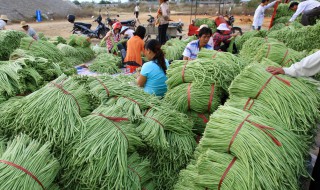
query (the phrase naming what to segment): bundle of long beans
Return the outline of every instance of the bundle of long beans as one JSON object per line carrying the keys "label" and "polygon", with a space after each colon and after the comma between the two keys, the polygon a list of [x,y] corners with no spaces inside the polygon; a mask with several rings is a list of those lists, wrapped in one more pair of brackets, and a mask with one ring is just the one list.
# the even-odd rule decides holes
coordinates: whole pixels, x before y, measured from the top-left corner
{"label": "bundle of long beans", "polygon": [[60,167],[58,161],[54,158],[50,152],[50,144],[48,143],[42,144],[35,140],[33,140],[29,137],[25,135],[19,135],[9,142],[4,152],[1,152],[0,159],[0,178],[1,180],[0,189],[18,189],[25,190],[30,189],[37,190],[41,190],[49,188],[52,184],[57,174]]}
{"label": "bundle of long beans", "polygon": [[37,41],[30,37],[25,37],[21,39],[20,48],[24,50],[26,50],[29,55],[33,55],[35,57],[41,57],[46,58],[50,60],[55,62],[59,62],[63,60],[63,55],[59,49],[56,46],[49,42],[45,41],[40,41],[42,40]]}
{"label": "bundle of long beans", "polygon": [[229,154],[223,153],[219,153],[211,150],[207,150],[209,151],[204,152],[194,164],[189,164],[187,169],[181,171],[179,180],[175,187],[176,190],[193,189],[193,190],[214,189],[226,189],[224,190],[239,189],[246,190],[253,189],[252,181],[250,179],[248,168],[246,168],[242,161],[233,156]]}
{"label": "bundle of long beans", "polygon": [[166,59],[171,60],[177,60],[181,58],[182,58],[182,54],[187,44],[185,41],[180,40],[176,38],[175,38],[167,41],[161,48],[165,54]]}
{"label": "bundle of long beans", "polygon": [[75,47],[76,50],[79,51],[81,56],[80,57],[83,62],[86,62],[92,60],[95,56],[94,51],[89,47]]}
{"label": "bundle of long beans", "polygon": [[62,53],[64,57],[80,57],[81,55],[79,51],[75,48],[69,45],[61,43],[60,42],[57,46],[57,47]]}
{"label": "bundle of long beans", "polygon": [[282,66],[289,66],[294,63],[301,60],[304,56],[304,54],[289,48],[287,48],[285,44],[276,42],[269,42],[271,43],[266,43],[261,45],[254,58],[254,60],[259,61],[263,60],[261,59],[263,58],[267,58],[281,65]]}
{"label": "bundle of long beans", "polygon": [[275,111],[283,121],[287,124],[291,124],[291,128],[298,130],[300,134],[305,134],[305,138],[309,138],[309,142],[313,141],[313,133],[316,128],[316,124],[319,119],[319,95],[315,85],[305,80],[293,78],[283,75],[273,76],[265,70],[266,66],[254,64],[245,69],[242,73],[235,78],[229,89],[230,94],[239,97],[249,98],[244,106],[247,111],[255,107],[254,103],[255,99],[261,100],[269,109]]}
{"label": "bundle of long beans", "polygon": [[41,57],[37,57],[27,56],[25,57],[14,60],[14,62],[18,63],[21,65],[25,65],[28,67],[35,69],[41,76],[45,81],[50,81],[55,79],[62,74],[62,72],[58,64],[52,62],[47,59]]}
{"label": "bundle of long beans", "polygon": [[0,104],[0,124],[2,133],[0,133],[6,135],[7,137],[11,137],[17,134],[15,130],[15,127],[14,122],[16,114],[21,108],[23,99],[22,96],[18,96],[10,98],[6,101],[5,101]]}
{"label": "bundle of long beans", "polygon": [[8,60],[10,56],[10,55],[15,49],[19,47],[21,38],[25,37],[26,35],[25,33],[15,30],[0,30],[0,60]]}
{"label": "bundle of long beans", "polygon": [[243,35],[241,36],[237,36],[239,37],[235,38],[235,42],[238,49],[239,50],[241,50],[244,43],[245,42],[253,37],[264,37],[266,36],[266,32],[262,30],[258,31],[254,30],[255,31],[250,31],[243,33]]}
{"label": "bundle of long beans", "polygon": [[11,97],[19,93],[23,92],[23,85],[20,80],[18,73],[18,70],[23,68],[18,64],[16,63],[6,63],[8,64],[4,64],[0,65],[0,89],[0,93],[5,97]]}
{"label": "bundle of long beans", "polygon": [[254,61],[254,58],[256,55],[261,46],[267,43],[274,42],[279,42],[278,40],[271,38],[264,38],[258,37],[254,37],[250,39],[249,39],[244,43],[242,48],[239,54],[240,56],[241,57],[249,61]]}
{"label": "bundle of long beans", "polygon": [[[126,118],[121,115],[126,115],[125,110],[117,106],[110,107],[102,106],[94,110],[92,114],[84,118],[86,129],[78,134],[72,147],[73,156],[71,158],[67,158],[67,164],[68,170],[64,177],[67,182],[63,184],[77,185],[78,184],[90,189],[97,189],[101,188],[110,189],[131,189],[126,185],[128,182],[128,165],[127,154],[130,152],[134,152],[137,147],[143,147],[144,145],[136,132],[132,123]],[[108,113],[113,113],[117,112],[118,117],[114,117],[114,115]]]}
{"label": "bundle of long beans", "polygon": [[156,149],[163,149],[168,148],[168,144],[169,145],[165,136],[165,131],[170,131],[182,135],[186,135],[191,133],[192,126],[192,122],[189,121],[185,114],[179,113],[178,111],[174,110],[169,107],[159,106],[154,106],[145,112],[143,120],[140,125],[136,128],[137,132],[141,135],[142,139],[146,142],[147,145]]}
{"label": "bundle of long beans", "polygon": [[209,113],[198,113],[193,111],[189,111],[187,114],[190,120],[193,121],[194,125],[193,127],[193,131],[195,134],[202,135],[206,127],[207,122],[209,121]]}
{"label": "bundle of long beans", "polygon": [[58,78],[37,91],[25,97],[23,105],[17,114],[15,122],[18,131],[23,130],[30,134],[34,137],[42,140],[46,140],[53,143],[54,146],[62,149],[75,138],[76,134],[80,132],[84,129],[84,124],[81,116],[87,116],[90,112],[90,108],[87,96],[83,87],[70,78],[63,75]]}
{"label": "bundle of long beans", "polygon": [[200,113],[207,112],[211,113],[216,110],[221,103],[221,99],[222,89],[220,86],[214,84],[208,85],[202,85],[195,82],[191,83],[185,83],[181,84],[170,90],[166,94],[164,100],[173,106],[175,109],[184,113],[191,110],[195,111]]}
{"label": "bundle of long beans", "polygon": [[180,84],[185,83],[196,82],[200,85],[206,85],[214,83],[220,86],[224,89],[227,90],[232,80],[236,76],[240,73],[240,66],[236,64],[232,61],[228,59],[217,58],[211,59],[203,58],[199,58],[192,61],[174,61],[170,66],[167,72],[168,80],[166,81],[169,90]]}
{"label": "bundle of long beans", "polygon": [[101,53],[94,59],[92,64],[89,66],[89,70],[100,73],[114,74],[120,72],[119,66],[121,65],[121,58],[112,54],[108,53]]}
{"label": "bundle of long beans", "polygon": [[67,43],[66,39],[62,38],[64,37],[58,36],[54,36],[56,37],[53,37],[48,41],[54,44],[55,45],[62,44],[66,44]]}
{"label": "bundle of long beans", "polygon": [[141,158],[137,152],[133,152],[128,158],[128,176],[129,180],[128,180],[126,188],[132,190],[134,190],[149,189],[145,186],[149,184],[147,183],[152,183],[152,172],[150,162],[147,158]]}
{"label": "bundle of long beans", "polygon": [[299,141],[299,137],[290,131],[286,130],[275,121],[268,120],[262,117],[254,116],[247,113],[241,110],[227,106],[224,106],[212,114],[203,137],[196,152],[197,157],[204,151],[208,149],[214,150],[218,152],[228,152],[242,160],[246,168],[250,168],[251,172],[250,174],[252,181],[257,181],[257,185],[254,189],[298,189],[299,183],[297,178],[301,175],[306,175],[304,164],[304,156],[308,149],[306,142]]}
{"label": "bundle of long beans", "polygon": [[72,35],[70,35],[68,41],[67,39],[67,44],[71,46],[87,47],[89,47],[91,43],[90,38],[86,36],[82,35],[78,35],[74,34]]}
{"label": "bundle of long beans", "polygon": [[173,185],[177,182],[179,175],[179,171],[185,168],[188,163],[193,156],[193,152],[196,145],[196,143],[192,132],[186,135],[182,135],[172,132],[166,131],[165,133],[167,141],[168,141],[169,145],[168,149],[149,151],[150,152],[148,156],[151,163],[154,175],[153,179],[156,185],[156,189],[173,189]]}

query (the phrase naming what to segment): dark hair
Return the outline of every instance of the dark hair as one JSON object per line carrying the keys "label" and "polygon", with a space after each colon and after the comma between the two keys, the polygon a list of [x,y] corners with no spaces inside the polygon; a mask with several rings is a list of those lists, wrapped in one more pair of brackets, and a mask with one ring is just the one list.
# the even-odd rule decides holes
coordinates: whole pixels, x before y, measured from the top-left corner
{"label": "dark hair", "polygon": [[198,36],[200,37],[205,34],[210,34],[211,37],[212,33],[212,30],[210,28],[204,27],[201,29],[200,30]]}
{"label": "dark hair", "polygon": [[299,5],[299,3],[297,2],[291,2],[290,7],[289,5],[289,9],[293,8],[295,5]]}
{"label": "dark hair", "polygon": [[154,39],[152,39],[148,41],[147,42],[145,45],[145,49],[147,50],[151,50],[155,55],[153,59],[152,59],[164,72],[166,74],[167,67],[166,65],[164,52],[161,50],[161,46],[160,42]]}
{"label": "dark hair", "polygon": [[142,39],[144,39],[146,32],[146,28],[142,26],[138,26],[136,29],[135,33],[134,31],[134,36],[138,36]]}
{"label": "dark hair", "polygon": [[261,3],[264,3],[270,1],[268,0],[261,0]]}

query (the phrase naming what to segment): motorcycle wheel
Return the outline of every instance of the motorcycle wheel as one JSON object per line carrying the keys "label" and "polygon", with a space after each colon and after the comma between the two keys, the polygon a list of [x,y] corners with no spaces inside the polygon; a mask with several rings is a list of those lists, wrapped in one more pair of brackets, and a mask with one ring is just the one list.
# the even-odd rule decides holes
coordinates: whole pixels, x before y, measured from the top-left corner
{"label": "motorcycle wheel", "polygon": [[101,30],[100,32],[99,30],[98,37],[99,39],[103,39],[106,35],[107,31],[105,30]]}
{"label": "motorcycle wheel", "polygon": [[243,34],[242,29],[239,27],[232,27],[232,30],[231,28],[232,33],[239,32],[241,36]]}

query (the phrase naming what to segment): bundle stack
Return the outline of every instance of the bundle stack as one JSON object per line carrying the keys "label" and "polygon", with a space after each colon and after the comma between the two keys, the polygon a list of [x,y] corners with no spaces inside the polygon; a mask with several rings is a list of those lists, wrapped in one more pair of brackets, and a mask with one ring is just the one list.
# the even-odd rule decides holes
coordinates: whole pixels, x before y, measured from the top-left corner
{"label": "bundle stack", "polygon": [[[194,163],[188,165],[186,170],[181,171],[179,180],[175,186],[175,190],[183,190],[190,189],[194,190],[215,189],[227,190],[234,189],[248,190],[252,187],[251,183],[252,178],[249,174],[248,170],[243,162],[235,157],[229,154],[216,152],[211,150],[207,150],[202,154],[200,155],[198,160]],[[232,166],[229,168],[227,167]]]}
{"label": "bundle stack", "polygon": [[121,58],[112,54],[108,53],[101,53],[94,59],[92,64],[89,66],[89,70],[95,72],[99,73],[114,74],[119,73],[120,71],[119,67],[120,67],[122,62]]}
{"label": "bundle stack", "polygon": [[154,106],[145,112],[143,121],[137,128],[137,130],[150,149],[141,150],[150,160],[153,171],[155,186],[156,184],[156,189],[172,189],[178,178],[178,172],[185,167],[192,157],[196,143],[192,132],[191,131],[193,125],[184,114],[177,112],[169,106],[163,105],[161,106]]}
{"label": "bundle stack", "polygon": [[8,60],[10,56],[10,55],[15,49],[19,47],[21,38],[26,37],[26,36],[27,35],[22,32],[14,30],[0,30],[0,60]]}
{"label": "bundle stack", "polygon": [[200,51],[196,60],[188,61],[174,61],[170,66],[167,72],[168,80],[167,79],[168,91],[165,97],[165,101],[172,105],[177,110],[188,114],[193,121],[203,121],[200,123],[194,122],[195,126],[194,127],[196,133],[202,135],[201,131],[204,131],[205,123],[209,118],[205,116],[216,110],[221,103],[221,100],[224,96],[224,90],[226,92],[234,77],[238,75],[244,64],[242,60],[229,53],[224,53],[211,50],[204,50],[206,49]]}
{"label": "bundle stack", "polygon": [[242,45],[248,40],[254,37],[260,37],[264,38],[266,36],[267,32],[267,31],[262,30],[258,31],[256,30],[252,30],[254,31],[250,31],[243,33],[243,35],[242,36],[238,36],[235,38],[235,42],[238,50],[241,50],[242,49]]}
{"label": "bundle stack", "polygon": [[66,44],[67,43],[66,39],[62,38],[64,37],[58,36],[56,36],[52,38],[48,41],[54,44],[55,45],[62,44]]}
{"label": "bundle stack", "polygon": [[74,47],[80,52],[81,56],[81,61],[82,59],[84,63],[85,62],[92,60],[95,56],[94,51],[89,47],[84,47],[86,48],[80,47]]}
{"label": "bundle stack", "polygon": [[300,61],[304,56],[304,54],[302,53],[286,47],[286,45],[280,42],[270,42],[261,45],[256,52],[256,56],[253,59],[259,62],[264,58],[266,58],[282,66],[283,66],[287,67],[296,62]]}
{"label": "bundle stack", "polygon": [[[229,159],[221,168],[221,172],[212,173],[212,177],[208,179],[202,174],[210,171],[204,169],[209,167],[211,163],[206,163],[202,166],[188,166],[187,170],[182,172],[182,176],[177,185],[180,189],[188,184],[188,176],[194,176],[195,186],[199,189],[204,186],[208,188],[225,187],[225,189],[240,187],[240,189],[299,189],[299,180],[300,175],[307,175],[304,165],[304,154],[308,151],[308,147],[306,143],[299,141],[298,135],[286,130],[277,122],[260,117],[251,115],[244,111],[224,105],[211,115],[209,122],[195,154],[196,159],[196,163],[203,162],[203,155],[206,155],[208,150],[212,150],[221,153],[228,153],[232,155]],[[241,165],[243,171],[247,175],[240,174],[241,178],[234,174]],[[235,177],[239,178],[231,183],[233,187],[229,187],[227,178],[231,178]],[[221,162],[221,160],[214,160],[214,156],[218,153],[214,153],[209,156],[215,162]],[[183,172],[188,173],[183,176]],[[213,183],[212,179],[217,179]]]}
{"label": "bundle stack", "polygon": [[46,143],[42,145],[37,141],[33,140],[25,135],[20,135],[15,137],[12,141],[8,143],[6,148],[0,151],[0,166],[1,170],[0,174],[2,183],[0,185],[0,189],[28,189],[39,190],[48,189],[52,184],[59,170],[59,165],[58,161],[54,158],[50,152],[50,144]]}
{"label": "bundle stack", "polygon": [[57,47],[62,53],[64,57],[65,60],[66,58],[66,61],[73,62],[72,64],[77,65],[78,65],[84,62],[85,60],[82,59],[82,56],[80,52],[75,48],[69,45],[60,43],[60,44],[57,45]]}
{"label": "bundle stack", "polygon": [[120,82],[119,80],[115,80],[109,76],[98,76],[93,79],[89,85],[91,93],[101,100],[101,103],[107,104],[111,106],[115,104],[123,107],[128,113],[128,117],[134,118],[131,120],[137,120],[137,121],[141,120],[144,111],[151,107],[155,105],[160,105],[160,100],[156,97],[152,95],[146,93],[140,88],[124,82]]}
{"label": "bundle stack", "polygon": [[271,38],[266,38],[268,37],[263,38],[259,37],[254,37],[252,38],[247,40],[243,45],[241,50],[239,54],[240,57],[247,60],[247,61],[251,63],[253,60],[254,62],[254,57],[256,56],[257,52],[260,48],[263,45],[267,43],[278,42],[279,42],[278,40]]}
{"label": "bundle stack", "polygon": [[[130,189],[131,187],[127,185],[130,180],[128,174],[130,171],[128,159],[127,155],[135,152],[140,147],[144,146],[135,129],[135,125],[131,123],[130,119],[126,117],[126,111],[122,107],[116,106],[109,107],[105,106],[100,106],[89,115],[83,119],[87,130],[80,131],[74,141],[73,146],[69,146],[68,152],[71,152],[72,156],[67,157],[66,167],[68,168],[64,175],[64,184],[69,184],[65,187],[73,189],[81,188],[92,189],[104,188],[109,189]],[[148,178],[148,175],[143,174],[143,178]],[[135,179],[133,183],[140,182]],[[150,163],[145,166],[150,168]]]}
{"label": "bundle stack", "polygon": [[313,49],[317,49],[320,42],[320,41],[316,36],[320,35],[319,34],[320,28],[320,22],[312,26],[298,27],[294,26],[296,25],[286,27],[280,30],[273,31],[268,34],[268,37],[277,39],[287,45],[287,47],[291,48],[297,51],[302,51],[307,50],[305,51],[310,51]]}
{"label": "bundle stack", "polygon": [[204,18],[202,19],[196,19],[195,22],[195,26],[199,27],[204,24],[208,25],[208,27],[212,30],[213,34],[216,30],[216,26],[217,27],[213,19],[208,18]]}
{"label": "bundle stack", "polygon": [[85,48],[86,47],[90,47],[91,44],[90,39],[90,38],[83,35],[78,35],[74,34],[68,37],[70,38],[67,40],[67,44],[71,46],[77,46]]}
{"label": "bundle stack", "polygon": [[[229,89],[231,95],[244,98],[242,102],[246,102],[241,106],[238,98],[232,97],[230,101],[228,101],[230,105],[241,108],[252,113],[266,117],[266,118],[275,119],[280,123],[284,123],[287,128],[300,135],[302,139],[310,145],[313,141],[314,133],[317,128],[316,124],[319,119],[319,96],[315,86],[306,80],[291,78],[287,76],[275,76],[265,71],[266,65],[271,63],[266,62],[261,65],[255,64],[251,65],[235,78]],[[263,112],[262,110],[268,110],[267,112]],[[301,114],[301,110],[303,110],[303,114]],[[271,110],[274,113],[270,113]]]}
{"label": "bundle stack", "polygon": [[175,38],[167,41],[161,48],[165,54],[166,59],[170,60],[170,61],[174,60],[178,60],[182,58],[182,54],[187,44],[183,41],[176,38]]}
{"label": "bundle stack", "polygon": [[33,136],[35,138],[51,142],[57,150],[56,152],[59,156],[60,151],[73,140],[78,132],[84,130],[84,123],[81,117],[90,114],[88,99],[84,87],[75,82],[73,79],[63,75],[58,78],[37,91],[25,97],[21,108],[16,115],[15,123],[16,129],[18,132],[22,130]]}

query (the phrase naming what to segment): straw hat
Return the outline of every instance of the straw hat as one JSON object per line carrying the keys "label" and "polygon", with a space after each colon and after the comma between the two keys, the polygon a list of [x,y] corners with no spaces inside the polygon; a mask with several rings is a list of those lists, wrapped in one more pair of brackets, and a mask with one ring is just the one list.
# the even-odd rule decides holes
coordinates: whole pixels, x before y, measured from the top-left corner
{"label": "straw hat", "polygon": [[231,31],[230,30],[226,24],[227,23],[221,23],[217,28],[217,30],[227,31]]}
{"label": "straw hat", "polygon": [[22,28],[26,26],[28,26],[28,25],[25,21],[21,21],[21,23],[20,23]]}
{"label": "straw hat", "polygon": [[209,28],[208,25],[204,24],[202,24],[198,29],[197,31],[199,31],[203,28]]}
{"label": "straw hat", "polygon": [[8,17],[6,16],[8,15],[2,15],[1,14],[0,19],[3,20],[9,21]]}

